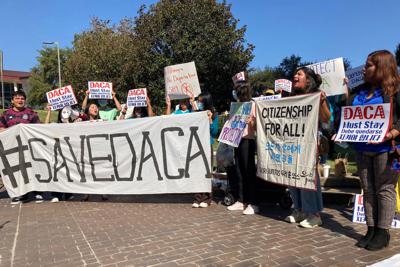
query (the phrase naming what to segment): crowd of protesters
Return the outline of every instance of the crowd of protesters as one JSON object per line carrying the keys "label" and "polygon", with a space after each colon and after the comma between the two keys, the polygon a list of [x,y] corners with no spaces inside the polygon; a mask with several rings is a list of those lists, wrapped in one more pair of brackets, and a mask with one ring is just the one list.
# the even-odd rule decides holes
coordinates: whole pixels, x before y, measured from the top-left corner
{"label": "crowd of protesters", "polygon": [[[365,105],[385,103],[393,103],[392,124],[383,143],[354,143],[354,149],[357,153],[357,165],[364,196],[364,203],[367,226],[367,233],[355,245],[371,250],[378,250],[388,246],[390,238],[389,229],[393,220],[396,203],[396,194],[395,189],[398,179],[398,174],[391,168],[390,153],[400,132],[400,79],[394,55],[385,50],[379,50],[368,55],[364,69],[364,84],[344,96],[348,105]],[[238,147],[234,151],[235,165],[227,168],[227,175],[232,187],[236,202],[226,208],[230,211],[240,211],[246,215],[256,214],[259,210],[256,195],[257,184],[255,156],[256,152],[256,119],[255,104],[252,100],[252,90],[249,84],[245,82],[235,84],[232,95],[237,102],[251,102],[251,111],[248,117],[243,135]],[[84,98],[81,109],[74,107],[66,107],[58,112],[57,123],[73,123],[81,121],[93,121],[122,119],[132,119],[155,116],[150,99],[146,99],[146,107],[130,109],[121,105],[114,92],[112,92],[112,105],[104,101],[88,102],[88,90]],[[293,210],[284,220],[290,223],[298,223],[301,227],[310,228],[320,226],[322,222],[320,214],[323,209],[321,187],[319,173],[315,169],[315,175],[317,183],[316,191],[300,189],[292,187],[288,188],[293,202]],[[329,100],[320,89],[322,81],[321,76],[315,73],[312,69],[305,67],[299,67],[292,79],[293,88],[292,93],[283,97],[316,93],[320,91],[319,125],[334,124],[333,116],[336,111],[332,107]],[[196,98],[182,99],[173,111],[171,101],[167,95],[165,115],[177,115],[200,111],[207,111],[210,127],[211,147],[218,133],[218,115],[213,103],[211,93],[204,92]],[[25,106],[26,96],[23,91],[15,91],[12,96],[12,108],[6,110],[0,118],[0,132],[19,123],[40,123],[38,116],[34,111]],[[212,197],[211,193],[200,192],[194,195],[193,208],[207,208],[211,203]],[[64,194],[53,192],[51,202],[57,202],[63,199],[68,200],[72,198],[73,194]],[[27,201],[27,194],[18,198],[12,198],[12,204]],[[43,197],[41,192],[33,192],[35,202],[43,202]],[[45,123],[51,123],[50,118],[51,107],[49,106]],[[274,94],[274,90],[267,90],[265,94]],[[107,200],[107,195],[102,195],[102,200]],[[88,201],[89,195],[85,195],[83,199]]]}

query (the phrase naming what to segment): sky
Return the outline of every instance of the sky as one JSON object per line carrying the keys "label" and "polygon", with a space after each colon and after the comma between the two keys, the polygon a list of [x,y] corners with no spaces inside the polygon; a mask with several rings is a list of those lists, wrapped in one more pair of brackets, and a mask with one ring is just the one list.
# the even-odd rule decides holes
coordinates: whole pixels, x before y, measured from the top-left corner
{"label": "sky", "polygon": [[[400,41],[400,0],[307,0],[300,1],[290,0],[226,0],[232,7],[232,12],[235,18],[239,19],[239,26],[246,25],[247,29],[245,37],[247,42],[255,45],[254,58],[249,67],[255,68],[274,67],[278,65],[284,57],[294,54],[302,57],[304,61],[321,61],[340,57],[344,57],[350,60],[352,67],[356,67],[364,63],[366,57],[370,52],[380,49],[386,49],[393,52]],[[60,43],[60,47],[71,47],[74,35],[88,29],[91,18],[109,19],[112,23],[118,23],[122,18],[129,17],[133,18],[137,15],[137,11],[142,4],[149,5],[158,1],[151,0],[0,0],[0,12],[2,21],[0,39],[0,48],[4,54],[4,68],[9,70],[28,71],[37,64],[36,58],[45,41],[50,42],[56,41]]]}

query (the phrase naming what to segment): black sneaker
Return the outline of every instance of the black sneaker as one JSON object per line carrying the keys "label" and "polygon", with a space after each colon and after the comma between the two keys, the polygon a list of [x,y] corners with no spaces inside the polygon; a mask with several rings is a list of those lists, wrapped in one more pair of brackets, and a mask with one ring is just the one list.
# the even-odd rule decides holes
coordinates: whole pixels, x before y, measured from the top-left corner
{"label": "black sneaker", "polygon": [[21,203],[20,198],[18,197],[14,197],[16,198],[12,198],[11,201],[11,205],[16,205],[20,203]]}

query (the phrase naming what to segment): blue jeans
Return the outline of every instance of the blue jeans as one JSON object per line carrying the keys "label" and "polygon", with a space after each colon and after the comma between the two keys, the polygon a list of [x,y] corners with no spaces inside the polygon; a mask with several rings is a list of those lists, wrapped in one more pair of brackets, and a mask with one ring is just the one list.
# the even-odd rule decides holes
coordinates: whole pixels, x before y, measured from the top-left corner
{"label": "blue jeans", "polygon": [[317,213],[322,211],[323,207],[322,195],[321,191],[320,178],[318,172],[317,173],[317,191],[313,191],[309,190],[295,188],[293,187],[289,187],[290,194],[293,201],[294,209],[302,211],[306,213],[313,214]]}

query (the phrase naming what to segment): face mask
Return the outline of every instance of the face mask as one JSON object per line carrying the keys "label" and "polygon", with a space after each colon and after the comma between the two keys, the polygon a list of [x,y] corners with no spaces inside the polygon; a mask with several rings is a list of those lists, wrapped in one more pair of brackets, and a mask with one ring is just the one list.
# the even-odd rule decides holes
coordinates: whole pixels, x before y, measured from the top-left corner
{"label": "face mask", "polygon": [[202,102],[198,102],[197,105],[198,109],[200,110],[204,110],[204,104]]}
{"label": "face mask", "polygon": [[101,107],[105,107],[107,105],[108,101],[105,99],[100,99],[102,100],[98,100],[98,102]]}
{"label": "face mask", "polygon": [[61,112],[61,116],[63,120],[64,119],[68,120],[70,118],[72,111],[70,107],[68,106],[69,107],[64,107]]}
{"label": "face mask", "polygon": [[235,98],[233,99],[237,101],[238,99],[236,92],[236,90],[232,90],[232,97]]}

